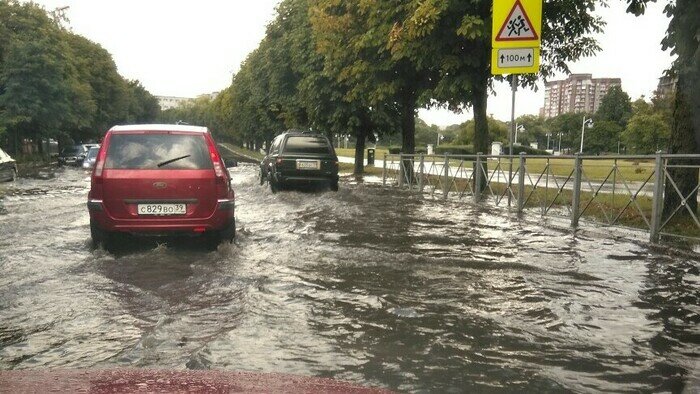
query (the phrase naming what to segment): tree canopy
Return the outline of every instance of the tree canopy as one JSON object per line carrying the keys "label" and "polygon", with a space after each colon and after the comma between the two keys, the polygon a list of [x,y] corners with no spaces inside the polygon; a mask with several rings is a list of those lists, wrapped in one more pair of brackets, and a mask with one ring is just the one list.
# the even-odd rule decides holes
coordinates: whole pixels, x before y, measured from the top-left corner
{"label": "tree canopy", "polygon": [[29,144],[41,149],[41,141],[48,138],[55,138],[61,143],[99,139],[106,129],[116,123],[153,120],[159,111],[157,100],[136,81],[127,81],[118,74],[116,66],[110,54],[99,45],[64,28],[61,20],[57,20],[48,12],[34,3],[23,3],[13,0],[2,0],[0,4],[0,145],[11,146],[10,152],[20,153],[22,144]]}

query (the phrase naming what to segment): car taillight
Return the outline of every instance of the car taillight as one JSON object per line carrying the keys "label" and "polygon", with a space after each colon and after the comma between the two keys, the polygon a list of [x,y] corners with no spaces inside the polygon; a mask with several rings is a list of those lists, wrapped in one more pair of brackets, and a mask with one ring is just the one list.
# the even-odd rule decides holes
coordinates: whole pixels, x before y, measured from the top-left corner
{"label": "car taillight", "polygon": [[215,147],[211,141],[209,141],[208,144],[210,156],[212,161],[217,179],[225,179],[224,169],[223,168],[220,157]]}
{"label": "car taillight", "polygon": [[220,156],[212,140],[207,139],[209,150],[210,156],[214,167],[216,179],[218,196],[222,197],[226,197],[229,193],[231,189],[230,184],[226,175],[225,168],[223,164]]}
{"label": "car taillight", "polygon": [[107,150],[105,146],[104,146],[99,150],[98,155],[95,164],[94,176],[97,177],[101,177],[103,172],[106,156],[106,150]]}

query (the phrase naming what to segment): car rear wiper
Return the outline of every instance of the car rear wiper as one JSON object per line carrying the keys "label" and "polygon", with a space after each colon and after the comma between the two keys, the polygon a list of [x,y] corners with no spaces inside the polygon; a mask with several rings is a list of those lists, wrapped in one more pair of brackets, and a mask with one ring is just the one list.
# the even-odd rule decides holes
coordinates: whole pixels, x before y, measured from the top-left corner
{"label": "car rear wiper", "polygon": [[186,155],[172,159],[165,161],[162,162],[157,164],[157,167],[161,167],[169,164],[182,159],[190,157],[191,155],[187,154],[189,155]]}

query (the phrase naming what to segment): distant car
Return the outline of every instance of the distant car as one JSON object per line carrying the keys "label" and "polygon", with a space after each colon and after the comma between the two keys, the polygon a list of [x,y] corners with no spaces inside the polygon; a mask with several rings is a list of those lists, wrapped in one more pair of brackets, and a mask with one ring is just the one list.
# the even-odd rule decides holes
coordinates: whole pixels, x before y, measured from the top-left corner
{"label": "distant car", "polygon": [[70,165],[77,166],[81,165],[86,155],[89,148],[84,145],[75,145],[70,147],[64,148],[60,153],[58,157],[58,165]]}
{"label": "distant car", "polygon": [[114,233],[130,233],[140,235],[181,235],[204,236],[217,244],[223,241],[231,241],[235,237],[234,194],[229,173],[212,137],[207,128],[193,125],[142,125],[115,126],[108,131],[104,139],[93,170],[88,200],[91,235],[94,244],[109,244]]}
{"label": "distant car", "polygon": [[7,181],[12,181],[16,180],[18,172],[16,162],[12,157],[1,149],[0,150],[0,180]]}
{"label": "distant car", "polygon": [[85,169],[92,169],[94,166],[99,150],[99,146],[92,146],[88,151],[84,160],[81,166]]}
{"label": "distant car", "polygon": [[290,130],[278,136],[272,141],[268,154],[262,161],[260,165],[260,183],[269,182],[271,190],[275,192],[289,185],[300,185],[304,184],[317,185],[327,185],[332,191],[337,191],[339,179],[338,174],[338,159],[333,147],[327,137],[321,134],[301,131]]}

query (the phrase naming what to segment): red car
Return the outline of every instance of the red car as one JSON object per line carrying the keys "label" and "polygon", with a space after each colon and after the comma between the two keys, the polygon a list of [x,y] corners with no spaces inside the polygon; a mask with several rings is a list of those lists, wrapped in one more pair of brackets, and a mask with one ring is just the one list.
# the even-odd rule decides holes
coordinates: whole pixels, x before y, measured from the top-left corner
{"label": "red car", "polygon": [[129,233],[139,235],[195,235],[204,236],[217,244],[222,241],[231,241],[235,237],[234,192],[230,184],[230,175],[212,137],[207,128],[187,125],[152,125],[115,126],[106,133],[94,166],[88,200],[91,234],[94,245],[109,244],[114,233]]}

